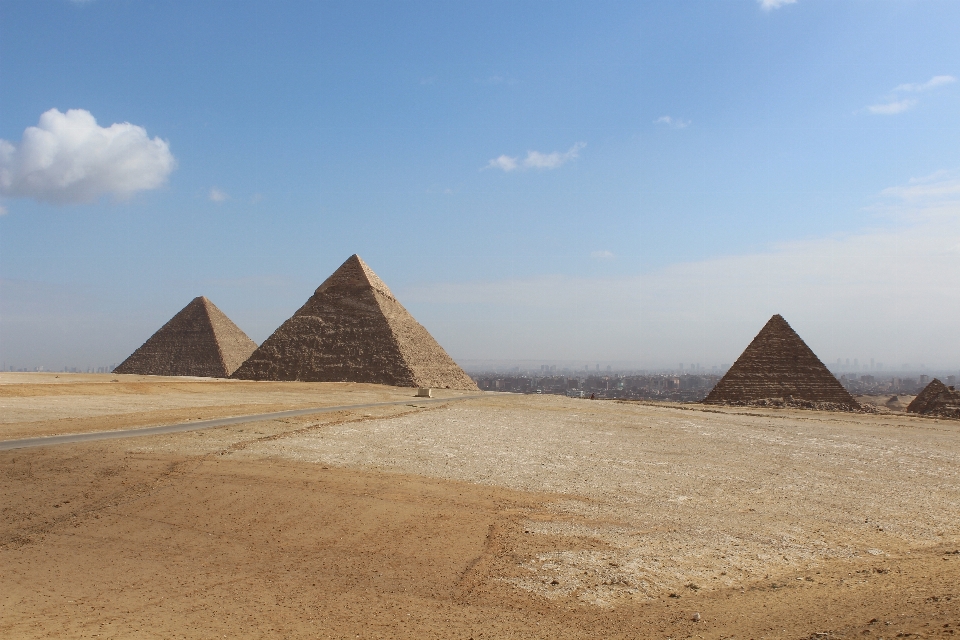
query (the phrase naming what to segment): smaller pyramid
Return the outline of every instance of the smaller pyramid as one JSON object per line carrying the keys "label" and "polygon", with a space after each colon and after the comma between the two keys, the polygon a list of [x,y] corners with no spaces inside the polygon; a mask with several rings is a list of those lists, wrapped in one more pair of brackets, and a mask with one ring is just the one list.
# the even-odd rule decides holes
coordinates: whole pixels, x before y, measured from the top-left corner
{"label": "smaller pyramid", "polygon": [[269,337],[232,376],[239,379],[326,382],[360,382],[406,387],[442,388],[478,390],[477,385],[397,300],[387,286],[358,255],[353,255],[320,285],[304,305]]}
{"label": "smaller pyramid", "polygon": [[960,392],[953,387],[948,387],[935,377],[916,397],[907,407],[907,412],[925,415],[933,415],[947,417],[960,418]]}
{"label": "smaller pyramid", "polygon": [[857,410],[861,407],[798,335],[780,315],[774,314],[730,369],[702,402],[709,404],[745,404]]}
{"label": "smaller pyramid", "polygon": [[194,299],[154,334],[139,348],[115,369],[113,373],[128,374],[177,376],[228,377],[256,350],[257,345],[206,297],[201,296]]}

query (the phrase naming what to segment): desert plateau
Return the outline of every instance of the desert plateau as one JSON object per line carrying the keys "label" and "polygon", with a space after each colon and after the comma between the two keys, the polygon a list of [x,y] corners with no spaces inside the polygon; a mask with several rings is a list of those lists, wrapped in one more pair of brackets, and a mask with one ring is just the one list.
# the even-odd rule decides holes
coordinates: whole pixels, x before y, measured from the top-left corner
{"label": "desert plateau", "polygon": [[286,383],[116,375],[2,373],[0,377],[0,440],[111,430],[293,409],[367,405],[359,408],[132,438],[1,450],[0,637],[204,638],[221,637],[360,638],[839,638],[952,637],[960,621],[960,422],[895,413],[861,413],[610,401],[442,390],[429,405],[407,388],[351,383]]}

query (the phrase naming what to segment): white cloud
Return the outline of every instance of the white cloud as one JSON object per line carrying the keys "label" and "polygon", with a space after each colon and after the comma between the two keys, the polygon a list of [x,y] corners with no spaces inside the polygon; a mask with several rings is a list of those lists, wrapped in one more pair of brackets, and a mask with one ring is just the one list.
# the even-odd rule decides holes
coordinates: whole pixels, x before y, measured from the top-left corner
{"label": "white cloud", "polygon": [[929,176],[912,179],[905,185],[888,188],[882,191],[881,196],[895,198],[908,203],[920,203],[927,211],[936,204],[944,203],[949,204],[954,200],[960,201],[960,172],[939,171]]}
{"label": "white cloud", "polygon": [[882,104],[868,105],[867,110],[871,113],[879,115],[895,115],[913,108],[919,101],[912,99],[905,99]]}
{"label": "white cloud", "polygon": [[933,76],[929,81],[922,83],[915,83],[901,84],[894,89],[895,92],[922,92],[940,86],[956,82],[956,78],[948,75]]}
{"label": "white cloud", "polygon": [[960,314],[955,273],[960,273],[960,174],[938,174],[883,191],[882,201],[901,215],[886,225],[853,234],[784,242],[759,252],[678,263],[638,275],[615,278],[583,278],[560,276],[481,282],[441,283],[398,291],[398,295],[450,352],[467,359],[502,359],[605,360],[638,363],[646,367],[676,366],[676,362],[731,363],[771,315],[781,313],[825,362],[847,357],[884,362],[888,369],[906,363],[960,367],[960,343],[956,339],[956,319]]}
{"label": "white cloud", "polygon": [[905,112],[918,104],[918,100],[913,98],[900,98],[896,94],[909,93],[921,93],[942,86],[956,82],[956,78],[949,75],[938,75],[923,83],[910,83],[898,85],[887,98],[887,102],[867,106],[866,108],[870,113],[878,115],[894,115]]}
{"label": "white cloud", "polygon": [[7,197],[27,197],[54,204],[87,203],[109,194],[122,200],[141,190],[154,189],[163,185],[177,164],[167,142],[157,137],[150,139],[144,128],[128,123],[119,123],[106,127],[100,127],[91,113],[81,109],[69,110],[65,113],[52,109],[41,115],[38,126],[25,129],[19,146],[5,140],[0,140],[0,194]]}
{"label": "white cloud", "polygon": [[554,152],[549,154],[545,154],[535,151],[529,151],[524,163],[524,167],[553,169],[558,167],[573,159],[577,158],[579,154],[579,150],[585,147],[586,143],[580,142],[575,144],[567,152]]}
{"label": "white cloud", "polygon": [[229,199],[229,195],[219,189],[215,187],[212,187],[209,192],[208,196],[209,200],[218,204],[223,202]]}
{"label": "white cloud", "polygon": [[508,172],[513,171],[519,168],[518,158],[505,155],[502,155],[497,158],[491,159],[486,168],[496,168]]}
{"label": "white cloud", "polygon": [[509,172],[521,169],[555,169],[569,161],[579,157],[579,151],[586,146],[586,143],[578,142],[565,152],[553,152],[548,154],[537,151],[528,151],[527,156],[522,161],[517,157],[502,155],[497,158],[490,160],[485,168],[494,168]]}
{"label": "white cloud", "polygon": [[595,251],[590,254],[591,258],[599,260],[609,260],[614,258],[615,256],[611,251],[605,250],[600,251]]}
{"label": "white cloud", "polygon": [[786,5],[795,3],[798,0],[757,0],[763,10],[768,11],[779,8]]}
{"label": "white cloud", "polygon": [[8,212],[8,210],[4,205],[0,204],[0,216],[6,215]]}
{"label": "white cloud", "polygon": [[672,117],[668,115],[661,117],[654,121],[657,124],[663,124],[672,128],[682,129],[688,127],[691,123],[691,121]]}

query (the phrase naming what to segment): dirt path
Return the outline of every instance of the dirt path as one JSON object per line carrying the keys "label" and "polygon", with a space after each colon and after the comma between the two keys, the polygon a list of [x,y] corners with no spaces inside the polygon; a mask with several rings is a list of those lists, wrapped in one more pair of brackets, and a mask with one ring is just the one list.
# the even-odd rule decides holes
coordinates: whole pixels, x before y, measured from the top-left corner
{"label": "dirt path", "polygon": [[[102,374],[0,373],[0,440],[7,440],[100,431],[110,431],[308,408],[409,400],[415,394],[413,389],[353,383],[258,382],[220,379]],[[447,390],[434,390],[437,398],[450,398],[471,394]]]}
{"label": "dirt path", "polygon": [[460,399],[476,398],[481,396],[464,396],[460,398],[437,399],[419,398],[411,400],[325,407],[317,407],[268,413],[246,415],[176,424],[171,424],[152,427],[49,436],[34,438],[0,441],[0,451],[86,442],[121,439],[154,435],[163,435],[226,426],[315,415],[336,412],[351,412],[389,406],[403,405],[424,407],[439,403],[448,403]]}

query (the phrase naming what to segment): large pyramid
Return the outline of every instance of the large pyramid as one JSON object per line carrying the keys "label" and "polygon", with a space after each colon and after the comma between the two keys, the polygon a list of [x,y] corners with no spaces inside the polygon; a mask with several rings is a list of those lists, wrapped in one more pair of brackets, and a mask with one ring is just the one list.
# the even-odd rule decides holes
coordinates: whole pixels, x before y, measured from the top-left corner
{"label": "large pyramid", "polygon": [[948,387],[939,380],[935,378],[920,392],[907,408],[907,412],[929,415],[934,415],[946,417],[960,418],[960,392],[953,387]]}
{"label": "large pyramid", "polygon": [[859,405],[782,317],[775,314],[763,328],[703,402],[711,404],[762,404],[780,401],[786,404],[849,409],[860,409]]}
{"label": "large pyramid", "polygon": [[128,374],[180,376],[228,377],[256,350],[256,344],[207,298],[202,296],[194,299],[153,335],[138,349],[115,369],[113,373]]}
{"label": "large pyramid", "polygon": [[374,383],[401,386],[478,390],[475,383],[396,299],[387,287],[358,255],[352,255],[318,288],[310,299],[272,334],[234,374],[234,378],[261,380],[339,381]]}

